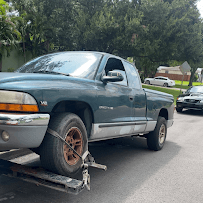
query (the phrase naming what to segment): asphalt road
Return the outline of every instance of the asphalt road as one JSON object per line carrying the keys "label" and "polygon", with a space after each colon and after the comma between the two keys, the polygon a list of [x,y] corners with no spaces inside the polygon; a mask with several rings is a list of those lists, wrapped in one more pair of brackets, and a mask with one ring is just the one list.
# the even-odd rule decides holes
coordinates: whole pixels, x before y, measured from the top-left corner
{"label": "asphalt road", "polygon": [[[64,193],[32,184],[6,177],[0,175],[0,203],[37,203],[41,202],[46,203],[63,203],[67,202],[72,203],[163,203],[199,203],[203,202],[203,127],[203,113],[198,111],[187,111],[180,114],[175,112],[174,117],[174,125],[168,129],[167,140],[163,149],[158,152],[151,151],[147,149],[146,140],[142,138],[123,138],[91,144],[89,149],[97,162],[108,166],[108,170],[105,172],[98,169],[90,169],[91,179],[91,191],[84,190],[78,195],[73,195]],[[35,164],[40,164],[39,159],[35,154],[31,154],[26,157],[21,157],[20,161],[31,162]]]}

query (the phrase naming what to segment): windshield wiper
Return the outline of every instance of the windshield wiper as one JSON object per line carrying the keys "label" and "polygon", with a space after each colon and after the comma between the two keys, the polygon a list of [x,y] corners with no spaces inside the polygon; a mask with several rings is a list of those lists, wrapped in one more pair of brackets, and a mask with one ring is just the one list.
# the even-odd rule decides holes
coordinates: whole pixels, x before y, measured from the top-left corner
{"label": "windshield wiper", "polygon": [[70,76],[70,74],[67,74],[53,71],[43,70],[39,70],[41,71],[36,71],[32,73],[43,73],[48,74],[46,73],[51,74],[56,74],[61,75]]}

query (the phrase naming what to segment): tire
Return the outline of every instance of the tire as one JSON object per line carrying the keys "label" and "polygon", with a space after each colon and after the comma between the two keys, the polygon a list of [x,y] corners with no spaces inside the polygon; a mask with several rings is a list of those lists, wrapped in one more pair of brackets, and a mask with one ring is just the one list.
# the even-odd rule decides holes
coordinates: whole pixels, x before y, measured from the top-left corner
{"label": "tire", "polygon": [[176,107],[176,111],[178,112],[182,112],[183,108],[181,107]]}
{"label": "tire", "polygon": [[150,81],[148,79],[145,83],[149,85],[150,85]]}
{"label": "tire", "polygon": [[157,123],[155,128],[154,131],[150,132],[147,137],[147,144],[149,149],[156,151],[158,151],[162,149],[164,145],[167,133],[167,129],[166,120],[164,117],[158,117]]}
{"label": "tire", "polygon": [[[54,172],[65,176],[69,175],[73,175],[77,173],[81,168],[82,161],[80,157],[75,154],[71,149],[59,139],[48,133],[46,133],[45,137],[40,147],[40,158],[42,166],[47,169]],[[85,126],[82,121],[77,115],[70,113],[63,113],[52,118],[49,125],[49,128],[55,131],[69,143],[76,150],[78,154],[82,156],[88,148],[87,134]]]}
{"label": "tire", "polygon": [[163,85],[164,87],[168,87],[168,83],[164,83]]}

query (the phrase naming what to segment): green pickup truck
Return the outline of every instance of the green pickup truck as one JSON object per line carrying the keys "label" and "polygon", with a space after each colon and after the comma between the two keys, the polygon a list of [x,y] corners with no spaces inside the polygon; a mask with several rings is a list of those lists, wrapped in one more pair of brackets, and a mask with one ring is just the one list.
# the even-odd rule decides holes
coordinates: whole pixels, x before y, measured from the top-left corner
{"label": "green pickup truck", "polygon": [[[81,157],[88,149],[88,142],[91,142],[127,136],[141,136],[146,139],[149,149],[154,150],[161,150],[165,142],[168,127],[172,126],[173,122],[174,104],[174,99],[172,95],[142,88],[140,78],[137,70],[135,66],[122,58],[106,53],[82,51],[80,52],[63,52],[44,55],[30,61],[12,73],[0,73],[0,151],[22,148],[29,148],[38,153],[40,156],[42,166],[52,171],[63,175],[72,174],[78,171],[81,166]],[[68,145],[61,141],[57,136],[65,140]]]}

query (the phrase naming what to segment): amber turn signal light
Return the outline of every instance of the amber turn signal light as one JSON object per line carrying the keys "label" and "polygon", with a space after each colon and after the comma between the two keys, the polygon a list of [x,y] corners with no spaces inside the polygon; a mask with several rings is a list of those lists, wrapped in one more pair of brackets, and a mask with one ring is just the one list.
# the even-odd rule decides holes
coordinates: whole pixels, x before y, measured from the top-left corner
{"label": "amber turn signal light", "polygon": [[5,104],[1,103],[0,106],[0,110],[10,111],[14,111],[29,112],[38,112],[39,110],[37,105],[20,104]]}

